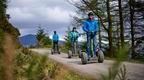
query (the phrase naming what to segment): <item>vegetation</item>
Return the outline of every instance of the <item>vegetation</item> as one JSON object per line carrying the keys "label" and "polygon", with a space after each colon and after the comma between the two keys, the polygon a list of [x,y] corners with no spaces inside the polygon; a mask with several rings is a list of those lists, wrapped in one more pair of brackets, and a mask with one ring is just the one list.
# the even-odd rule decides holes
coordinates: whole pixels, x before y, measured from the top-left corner
{"label": "vegetation", "polygon": [[16,54],[15,61],[15,66],[14,71],[15,79],[18,80],[52,80],[50,79],[57,80],[88,80],[88,78],[82,77],[81,76],[74,73],[66,69],[61,65],[47,58],[47,56],[43,55],[36,54],[35,52],[32,52],[27,49],[20,49],[22,50],[18,50]]}
{"label": "vegetation", "polygon": [[117,52],[117,56],[116,57],[118,58],[116,58],[114,63],[113,63],[112,67],[109,68],[109,72],[108,75],[102,75],[102,80],[127,80],[127,70],[125,65],[121,63],[127,59],[126,55],[127,57],[128,53],[127,55],[128,51],[128,49],[126,45],[124,47],[120,48]]}
{"label": "vegetation", "polygon": [[45,32],[44,29],[43,30],[40,26],[37,32],[37,35],[36,35],[38,42],[38,47],[50,46],[52,42],[52,41],[49,37]]}
{"label": "vegetation", "polygon": [[65,46],[63,50],[64,52],[68,52],[69,49],[70,51],[71,47],[71,43],[69,38],[69,34],[71,30],[69,26],[68,29],[66,32],[65,41],[65,45],[63,46]]}
{"label": "vegetation", "polygon": [[[7,5],[7,1],[5,0],[0,0],[0,79],[7,80],[52,80],[50,79],[59,80],[88,80],[88,78],[83,77],[68,70],[64,67],[49,59],[44,55],[39,55],[30,51],[27,49],[23,49],[23,48],[17,51],[16,52],[15,48],[17,45],[17,39],[20,34],[18,30],[19,29],[14,28],[7,20],[11,17],[7,17],[6,11]],[[135,33],[134,29],[138,26],[142,27],[144,25],[138,25],[138,23],[136,22],[143,20],[144,18],[142,17],[143,13],[144,8],[143,5],[144,1],[138,2],[134,0],[126,0],[125,2],[130,4],[123,4],[121,0],[113,0],[117,2],[118,2],[118,9],[115,11],[114,7],[110,3],[114,2],[110,0],[81,0],[81,2],[79,5],[78,3],[74,4],[78,9],[79,10],[78,12],[82,14],[82,18],[80,19],[76,17],[74,17],[75,21],[79,24],[76,25],[80,25],[81,21],[85,19],[84,17],[86,16],[86,12],[91,11],[93,11],[98,18],[101,23],[100,25],[104,27],[101,30],[105,31],[108,35],[107,39],[108,39],[109,43],[109,47],[108,52],[110,57],[116,57],[115,63],[113,65],[109,70],[109,74],[107,75],[103,75],[103,80],[126,80],[126,70],[125,65],[122,69],[120,67],[122,63],[127,57],[129,49],[129,46],[124,46],[125,42],[124,29],[125,29],[123,21],[124,20],[128,18],[127,22],[131,23],[130,24],[131,34],[132,38],[129,40],[131,40],[132,58],[134,58],[135,60],[136,54],[134,50],[135,47],[134,42],[137,38],[134,37]],[[39,47],[51,44],[51,40],[46,35],[43,29],[39,28],[37,35],[37,38],[39,42]],[[68,37],[66,37],[67,42],[65,46],[70,46],[68,39]],[[126,13],[124,13],[125,8],[127,12],[128,10],[128,17]],[[117,32],[116,38],[114,33],[112,32]],[[119,15],[113,16],[118,13],[117,12],[117,10]],[[118,39],[118,42],[114,41]],[[68,50],[69,48],[70,47],[65,48]],[[115,21],[118,20],[120,21]],[[141,37],[140,40],[142,39]]]}
{"label": "vegetation", "polygon": [[[139,35],[137,34],[142,35],[141,30],[139,29],[143,29],[143,24],[139,23],[144,20],[143,15],[142,17],[143,12],[143,8],[144,9],[142,5],[144,2],[140,0],[127,0],[123,1],[119,0],[79,0],[81,1],[76,3],[72,1],[74,0],[68,0],[69,2],[77,8],[77,12],[78,16],[74,16],[73,20],[72,25],[73,26],[79,27],[82,26],[82,21],[86,19],[87,13],[91,11],[93,12],[100,22],[100,31],[99,40],[101,44],[100,44],[102,48],[106,49],[106,52],[107,56],[112,57],[116,57],[116,49],[119,49],[120,47],[124,47],[125,42],[126,44],[129,43],[130,51],[129,53],[131,54],[133,59],[135,59],[136,55],[139,55],[135,52],[136,44],[133,44],[139,40],[143,41],[143,35],[142,37],[136,36]],[[108,41],[108,47],[105,47],[105,44],[101,41]],[[130,53],[131,52],[133,53]]]}
{"label": "vegetation", "polygon": [[6,11],[7,5],[7,1],[5,0],[0,0],[0,78],[4,80],[13,80],[13,63],[15,48],[17,37],[20,35],[18,29],[14,28],[8,21],[9,17],[7,17]]}

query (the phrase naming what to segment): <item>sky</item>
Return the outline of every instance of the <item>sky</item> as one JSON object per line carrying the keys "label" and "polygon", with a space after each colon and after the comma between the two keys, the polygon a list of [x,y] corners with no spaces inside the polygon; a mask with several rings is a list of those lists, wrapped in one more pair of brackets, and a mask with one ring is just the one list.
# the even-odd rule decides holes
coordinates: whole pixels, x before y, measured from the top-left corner
{"label": "sky", "polygon": [[[72,19],[72,16],[75,16],[76,14],[75,12],[76,8],[65,0],[9,0],[8,5],[7,13],[10,14],[11,18],[9,21],[16,27],[20,30],[21,36],[23,36],[29,34],[36,34],[37,30],[38,30],[38,26],[41,26],[45,31],[47,33],[51,36],[52,35],[54,30],[56,30],[60,36],[60,39],[63,39],[68,26],[70,26],[70,23]],[[80,0],[75,0],[73,1],[77,2]]]}

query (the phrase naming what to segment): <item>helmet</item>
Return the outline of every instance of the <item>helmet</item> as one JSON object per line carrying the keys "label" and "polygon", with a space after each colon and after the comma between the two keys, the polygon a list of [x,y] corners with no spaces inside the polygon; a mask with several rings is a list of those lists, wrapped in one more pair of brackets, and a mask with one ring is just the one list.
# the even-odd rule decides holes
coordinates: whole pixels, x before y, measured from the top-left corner
{"label": "helmet", "polygon": [[73,29],[76,29],[76,27],[73,27]]}
{"label": "helmet", "polygon": [[56,31],[53,32],[56,33]]}
{"label": "helmet", "polygon": [[89,16],[94,16],[93,12],[89,12],[88,15]]}

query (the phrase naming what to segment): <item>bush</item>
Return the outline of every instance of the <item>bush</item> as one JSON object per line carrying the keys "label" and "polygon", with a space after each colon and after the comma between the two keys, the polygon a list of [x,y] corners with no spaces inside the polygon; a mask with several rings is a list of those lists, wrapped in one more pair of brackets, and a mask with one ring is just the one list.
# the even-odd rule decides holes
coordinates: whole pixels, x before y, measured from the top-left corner
{"label": "bush", "polygon": [[41,56],[35,53],[33,53],[27,49],[22,49],[22,50],[17,52],[16,54],[15,63],[15,70],[16,80],[24,80],[22,79],[31,80],[41,80],[49,76],[51,77],[52,76],[55,74],[55,70],[57,70],[56,68],[57,65],[49,60],[48,58],[47,60],[47,56]]}

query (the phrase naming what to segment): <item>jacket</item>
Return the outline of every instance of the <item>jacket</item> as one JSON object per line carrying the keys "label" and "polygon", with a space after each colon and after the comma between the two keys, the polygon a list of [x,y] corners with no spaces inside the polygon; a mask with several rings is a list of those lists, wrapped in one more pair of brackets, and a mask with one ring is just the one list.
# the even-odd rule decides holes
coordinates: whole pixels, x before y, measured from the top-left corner
{"label": "jacket", "polygon": [[71,31],[68,36],[70,41],[73,42],[77,41],[79,36],[79,34],[76,30],[76,32]]}
{"label": "jacket", "polygon": [[89,20],[87,20],[83,22],[83,30],[86,32],[97,32],[99,30],[98,21],[99,20],[91,20],[93,21]]}
{"label": "jacket", "polygon": [[53,37],[53,42],[55,42],[59,41],[59,36],[56,34],[54,34]]}

